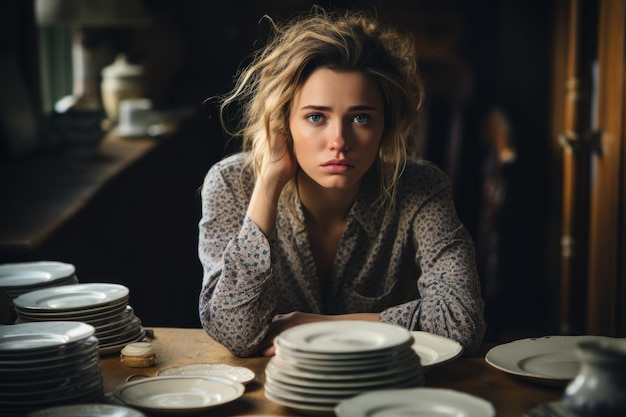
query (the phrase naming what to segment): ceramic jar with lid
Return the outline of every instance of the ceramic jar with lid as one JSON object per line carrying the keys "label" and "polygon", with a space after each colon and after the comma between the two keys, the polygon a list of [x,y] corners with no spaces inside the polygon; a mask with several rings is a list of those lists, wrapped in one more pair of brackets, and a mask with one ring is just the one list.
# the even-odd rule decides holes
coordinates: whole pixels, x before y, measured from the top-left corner
{"label": "ceramic jar with lid", "polygon": [[577,352],[581,365],[579,373],[567,386],[563,397],[563,404],[566,410],[577,416],[586,417],[626,417],[626,339],[609,339],[603,340],[592,340],[581,342],[578,347]]}
{"label": "ceramic jar with lid", "polygon": [[129,99],[144,98],[146,95],[144,79],[144,70],[143,66],[129,63],[125,54],[119,54],[113,63],[102,70],[101,94],[104,108],[108,118],[111,122],[116,123],[119,118],[119,103],[125,99]]}
{"label": "ceramic jar with lid", "polygon": [[142,368],[154,366],[156,362],[156,353],[150,342],[135,342],[127,345],[120,351],[120,362],[130,367],[140,367]]}

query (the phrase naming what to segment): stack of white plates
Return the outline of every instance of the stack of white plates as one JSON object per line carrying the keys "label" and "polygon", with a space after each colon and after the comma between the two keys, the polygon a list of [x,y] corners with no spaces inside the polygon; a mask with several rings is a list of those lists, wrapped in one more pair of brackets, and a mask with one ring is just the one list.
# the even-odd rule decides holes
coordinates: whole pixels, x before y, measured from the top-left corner
{"label": "stack of white plates", "polygon": [[39,289],[55,286],[74,284],[78,283],[75,266],[67,263],[52,261],[42,261],[40,262],[29,262],[4,264],[0,265],[0,286],[11,298],[15,298],[24,293]]}
{"label": "stack of white plates", "polygon": [[103,382],[99,364],[98,341],[93,327],[84,323],[58,321],[19,324],[0,326],[0,415],[18,415],[49,406],[98,401],[103,397]]}
{"label": "stack of white plates", "polygon": [[59,286],[32,291],[21,295],[13,300],[19,322],[52,321],[77,321],[89,324],[95,328],[95,334],[99,341],[99,348],[100,354],[118,353],[126,344],[144,339],[145,331],[141,325],[141,321],[136,317],[132,309],[128,304],[129,296],[129,289],[123,285],[108,283],[82,283],[71,285]]}
{"label": "stack of white plates", "polygon": [[419,357],[412,347],[413,339],[410,332],[397,326],[376,322],[350,321],[336,321],[305,324],[288,329],[274,339],[276,354],[269,361],[265,371],[266,375],[265,395],[271,401],[305,413],[331,413],[340,401],[368,391],[382,389],[419,386],[424,384],[424,371]]}

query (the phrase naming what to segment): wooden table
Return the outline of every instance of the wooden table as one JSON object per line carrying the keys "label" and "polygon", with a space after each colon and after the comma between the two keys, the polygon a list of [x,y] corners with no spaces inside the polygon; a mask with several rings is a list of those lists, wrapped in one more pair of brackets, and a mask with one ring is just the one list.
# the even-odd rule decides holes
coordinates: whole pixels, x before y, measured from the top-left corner
{"label": "wooden table", "polygon": [[[240,358],[234,356],[207,335],[203,329],[154,328],[154,338],[150,340],[156,351],[157,364],[150,368],[131,368],[121,363],[119,355],[102,356],[100,364],[104,379],[105,392],[111,392],[133,375],[155,376],[159,369],[193,363],[222,363],[246,367],[254,371],[257,376],[255,381],[246,386],[246,392],[243,397],[229,404],[209,409],[205,415],[214,417],[254,415],[297,416],[301,414],[265,399],[263,386],[265,378],[264,370],[269,358],[262,357]],[[551,387],[529,383],[493,368],[485,362],[484,355],[491,346],[485,345],[479,355],[472,357],[462,357],[448,363],[437,366],[429,370],[426,375],[426,387],[447,388],[471,394],[489,400],[494,406],[498,417],[522,417],[528,410],[541,403],[558,400],[562,396],[563,388]]]}

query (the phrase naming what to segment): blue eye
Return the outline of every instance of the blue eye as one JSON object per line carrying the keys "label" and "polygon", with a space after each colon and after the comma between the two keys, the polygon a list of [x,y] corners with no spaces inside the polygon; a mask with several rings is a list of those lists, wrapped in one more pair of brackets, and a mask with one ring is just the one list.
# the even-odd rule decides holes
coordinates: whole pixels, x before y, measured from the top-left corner
{"label": "blue eye", "polygon": [[318,113],[314,113],[306,116],[307,120],[315,124],[321,123],[323,121],[323,117],[322,115]]}
{"label": "blue eye", "polygon": [[355,123],[362,124],[370,122],[371,119],[369,115],[363,114],[358,114],[354,116],[353,120]]}

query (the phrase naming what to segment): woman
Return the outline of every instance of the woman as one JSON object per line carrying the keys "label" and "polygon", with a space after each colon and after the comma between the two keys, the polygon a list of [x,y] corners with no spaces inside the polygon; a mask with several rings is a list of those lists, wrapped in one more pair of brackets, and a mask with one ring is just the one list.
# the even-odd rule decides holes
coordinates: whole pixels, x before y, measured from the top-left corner
{"label": "woman", "polygon": [[202,189],[203,215],[200,222],[199,253],[204,272],[199,311],[202,324],[207,333],[237,356],[273,355],[272,339],[280,332],[297,324],[325,320],[378,320],[411,329],[427,331],[459,341],[469,354],[482,342],[485,326],[472,240],[456,215],[447,178],[432,164],[409,156],[423,90],[417,74],[413,43],[407,37],[387,29],[365,15],[356,13],[336,14],[316,10],[275,29],[275,35],[239,75],[234,90],[221,100],[222,121],[230,105],[242,106],[241,128],[234,133],[243,138],[243,152],[225,158],[209,170]]}

